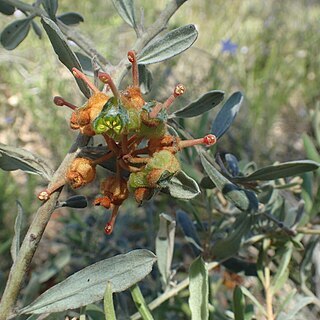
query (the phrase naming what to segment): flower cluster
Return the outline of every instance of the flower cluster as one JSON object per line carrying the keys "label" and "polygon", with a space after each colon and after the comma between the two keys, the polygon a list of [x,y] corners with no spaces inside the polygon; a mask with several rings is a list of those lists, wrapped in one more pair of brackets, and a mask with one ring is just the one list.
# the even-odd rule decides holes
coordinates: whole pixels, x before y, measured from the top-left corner
{"label": "flower cluster", "polygon": [[[102,135],[106,143],[106,154],[97,159],[83,158],[76,158],[68,169],[64,180],[41,192],[38,197],[42,201],[47,200],[53,192],[67,182],[74,190],[88,184],[94,180],[96,175],[96,166],[114,158],[116,165],[116,172],[104,179],[101,183],[101,197],[95,198],[94,205],[99,205],[112,210],[112,215],[104,230],[107,234],[111,234],[121,204],[132,194],[139,204],[148,199],[180,170],[180,164],[176,155],[181,149],[199,144],[212,145],[216,142],[216,136],[208,135],[203,138],[191,140],[183,140],[169,133],[167,123],[167,112],[169,107],[177,97],[184,93],[185,87],[180,84],[175,87],[171,96],[163,103],[155,101],[147,102],[143,99],[139,86],[138,66],[135,51],[128,51],[128,58],[132,67],[133,85],[119,92],[109,74],[102,72],[98,74],[99,80],[105,84],[103,92],[90,82],[84,74],[75,68],[72,70],[75,77],[81,79],[86,83],[93,93],[84,106],[79,108],[59,97],[54,97],[54,104],[61,106],[67,106],[73,110],[70,121],[70,127],[75,130],[79,130],[84,135],[93,136],[98,134]],[[111,97],[105,92],[112,92]]]}

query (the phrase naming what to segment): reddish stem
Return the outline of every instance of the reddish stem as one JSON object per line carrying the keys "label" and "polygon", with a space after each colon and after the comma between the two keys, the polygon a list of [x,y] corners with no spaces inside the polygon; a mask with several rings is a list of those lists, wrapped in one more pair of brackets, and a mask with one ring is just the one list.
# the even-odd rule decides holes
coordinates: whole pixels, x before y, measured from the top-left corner
{"label": "reddish stem", "polygon": [[132,64],[132,68],[133,84],[134,87],[139,87],[139,74],[137,60],[135,51],[132,50],[128,52],[128,59],[131,64]]}
{"label": "reddish stem", "polygon": [[42,191],[38,194],[38,199],[42,201],[47,201],[53,193],[62,187],[66,184],[66,180],[64,179],[61,180],[50,186],[46,189]]}
{"label": "reddish stem", "polygon": [[100,72],[98,76],[101,82],[105,83],[105,84],[109,85],[110,88],[114,96],[118,99],[120,98],[120,95],[118,90],[110,75],[108,73],[104,72]]}
{"label": "reddish stem", "polygon": [[121,150],[115,141],[110,137],[106,134],[103,134],[104,139],[105,137],[105,141],[106,141],[109,148],[116,156],[120,156],[121,152]]}
{"label": "reddish stem", "polygon": [[55,105],[60,106],[66,106],[73,110],[77,109],[77,106],[74,105],[68,102],[61,97],[59,96],[55,96],[53,100],[53,103],[54,101]]}
{"label": "reddish stem", "polygon": [[180,141],[178,145],[179,149],[181,149],[197,145],[201,144],[205,145],[210,146],[216,143],[217,139],[215,135],[209,134],[202,138],[197,139],[187,140]]}
{"label": "reddish stem", "polygon": [[95,93],[96,93],[100,92],[98,88],[87,78],[85,74],[84,74],[79,70],[76,68],[72,68],[73,75],[77,78],[83,80],[91,90]]}
{"label": "reddish stem", "polygon": [[92,161],[93,166],[94,165],[97,165],[102,163],[108,160],[114,156],[116,155],[111,151],[112,152],[110,152],[103,156],[97,159]]}
{"label": "reddish stem", "polygon": [[119,206],[114,206],[112,213],[112,215],[109,221],[106,225],[104,229],[106,234],[109,235],[112,233],[116,219],[118,214],[119,208]]}
{"label": "reddish stem", "polygon": [[180,84],[178,84],[174,89],[173,93],[171,94],[167,100],[163,103],[158,103],[152,110],[149,114],[150,116],[150,118],[155,118],[162,109],[168,109],[177,97],[182,95],[185,91],[186,90],[184,85]]}

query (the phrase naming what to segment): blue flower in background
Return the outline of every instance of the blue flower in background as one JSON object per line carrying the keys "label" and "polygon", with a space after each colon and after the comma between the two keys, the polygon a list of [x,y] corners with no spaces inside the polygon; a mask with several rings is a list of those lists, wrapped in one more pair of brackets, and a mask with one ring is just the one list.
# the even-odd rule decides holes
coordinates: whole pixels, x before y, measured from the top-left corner
{"label": "blue flower in background", "polygon": [[223,52],[227,52],[233,54],[235,54],[238,47],[238,45],[237,44],[232,42],[230,38],[226,40],[222,40],[221,43],[222,47],[221,51]]}

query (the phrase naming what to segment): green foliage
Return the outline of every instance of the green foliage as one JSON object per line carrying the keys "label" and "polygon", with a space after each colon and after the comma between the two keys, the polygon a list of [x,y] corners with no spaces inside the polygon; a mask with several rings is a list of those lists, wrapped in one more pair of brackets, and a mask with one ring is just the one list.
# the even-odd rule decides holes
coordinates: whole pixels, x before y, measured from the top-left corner
{"label": "green foliage", "polygon": [[102,299],[104,295],[107,286],[106,283],[111,283],[112,292],[120,292],[128,288],[145,277],[150,272],[155,261],[155,257],[152,252],[145,250],[136,250],[126,254],[120,255],[98,262],[79,271],[57,285],[49,289],[36,300],[28,306],[19,311],[20,314],[31,313],[39,314],[44,313],[56,312],[68,309],[74,309]]}
{"label": "green foliage", "polygon": [[198,36],[198,33],[194,25],[187,25],[182,27],[175,29],[167,33],[163,36],[150,43],[139,53],[138,58],[138,64],[149,64],[161,62],[173,57],[188,49],[196,40]]}
{"label": "green foliage", "polygon": [[[44,16],[43,15],[41,22],[51,42],[53,47],[61,62],[71,71],[73,67],[75,67],[81,70],[81,66],[75,54],[71,49],[68,44],[66,39],[54,21]],[[76,79],[80,89],[86,97],[90,96],[89,90],[80,79]]]}
{"label": "green foliage", "polygon": [[[65,319],[66,315],[103,319],[127,318],[160,319],[252,319],[293,319],[298,316],[315,320],[320,312],[313,280],[320,276],[314,271],[318,266],[314,253],[318,245],[319,230],[315,228],[320,200],[319,176],[320,116],[319,106],[312,106],[317,90],[306,79],[318,70],[318,63],[308,48],[303,64],[290,65],[292,55],[274,47],[283,30],[279,18],[284,19],[277,4],[268,18],[252,4],[250,16],[241,17],[240,2],[229,7],[221,1],[196,3],[187,16],[192,17],[200,6],[204,15],[199,27],[177,18],[166,31],[167,21],[185,1],[172,1],[159,15],[161,19],[149,27],[150,12],[154,11],[152,20],[156,19],[158,4],[145,3],[146,20],[139,16],[136,1],[122,0],[97,5],[87,2],[84,10],[76,3],[69,9],[63,2],[43,0],[32,5],[23,2],[17,3],[24,17],[3,26],[0,41],[6,50],[16,49],[24,41],[23,48],[34,47],[27,37],[31,26],[45,50],[36,48],[41,54],[49,52],[48,41],[42,37],[42,27],[48,36],[52,48],[63,65],[71,71],[74,67],[96,77],[99,69],[111,73],[117,86],[123,87],[128,64],[123,52],[130,48],[136,49],[141,92],[149,94],[145,109],[151,111],[162,90],[162,85],[180,80],[174,73],[176,69],[185,75],[193,94],[177,99],[175,111],[156,117],[174,137],[192,140],[191,133],[199,137],[209,131],[218,138],[217,148],[198,147],[181,152],[181,166],[170,167],[167,157],[154,157],[143,176],[145,182],[152,169],[163,169],[149,200],[140,209],[129,200],[117,220],[118,230],[112,236],[103,237],[100,226],[105,223],[102,210],[89,208],[93,193],[97,193],[97,184],[83,191],[85,195],[67,195],[52,205],[55,209],[71,213],[61,219],[62,229],[54,229],[54,245],[63,244],[64,249],[46,255],[46,264],[36,260],[19,302],[23,306],[18,313],[52,313],[47,317]],[[308,160],[288,160],[285,156],[273,165],[264,165],[274,161],[265,129],[271,123],[291,92],[298,96],[300,90],[311,87],[303,99],[311,109],[309,121],[313,128],[301,135]],[[39,94],[41,106],[25,93],[34,87],[24,89],[20,78],[10,73],[10,84],[19,83],[24,103],[16,107],[30,111],[40,119],[38,127],[54,153],[61,152],[63,142],[71,143],[71,136],[64,132],[65,125],[52,109],[45,110],[49,97]],[[4,225],[12,225],[11,231],[2,229],[0,253],[7,253],[19,265],[19,257],[27,250],[21,244],[24,233],[24,219],[31,207],[23,201],[18,202],[18,214],[8,222],[9,208],[6,204],[6,180],[0,181],[0,218]],[[34,173],[51,182],[56,178],[46,160],[25,149],[0,144],[0,169],[7,171],[21,170],[27,173]],[[241,21],[235,40],[243,52],[248,42],[248,55],[225,48],[217,54],[217,38],[206,30],[217,29],[217,34],[226,36],[227,15],[231,12]],[[64,91],[79,104],[84,103],[64,80],[63,68],[50,61],[54,68],[39,71],[48,75],[43,82],[51,89],[49,95]],[[110,150],[95,135],[85,147],[76,142],[70,150],[94,161],[107,155]],[[215,50],[202,56],[201,50],[189,49],[192,63],[179,69],[179,60],[167,61],[191,47],[198,38],[196,26]],[[117,173],[120,156],[99,163],[101,172]],[[0,0],[0,12],[14,19],[16,1]],[[121,133],[141,130],[140,123],[132,126],[132,121],[123,125],[115,135],[118,146],[123,143]],[[212,83],[226,90],[240,90],[245,92],[245,99],[240,91],[233,92],[216,113],[216,108],[224,98],[224,91],[211,88]],[[82,79],[75,79],[85,97],[91,97],[90,90]],[[151,251],[136,250],[136,246],[156,250],[158,266],[150,273],[156,258]],[[265,27],[264,38],[253,30],[262,20]],[[301,29],[294,32],[297,39],[309,34]],[[127,26],[123,27],[121,19],[112,14],[112,4]],[[150,136],[160,138],[155,128],[148,128]],[[93,34],[89,41],[79,31],[86,27],[86,34]],[[162,66],[148,66],[163,61],[167,71],[162,73]],[[116,44],[115,39],[122,30],[121,41]],[[280,41],[287,51],[291,43]],[[79,215],[70,209],[85,209]],[[209,12],[217,7],[214,20]],[[203,63],[205,55],[210,57],[210,63]],[[104,21],[103,27],[94,26],[100,20]],[[135,307],[126,291],[129,287]],[[249,158],[263,163],[261,168]],[[109,108],[102,116],[111,117]],[[0,273],[0,292],[4,282]],[[133,44],[132,30],[138,40]],[[25,241],[32,243],[35,234]],[[97,49],[93,47],[94,40],[98,40]],[[77,10],[86,14],[86,22],[81,14]],[[210,23],[222,26],[211,28]],[[225,11],[226,16],[216,14]],[[29,319],[39,318],[33,314]],[[147,147],[141,143],[141,150]],[[220,271],[213,269],[219,265]],[[202,37],[197,44],[201,46]]]}
{"label": "green foliage", "polygon": [[8,171],[12,171],[20,169],[28,173],[37,174],[41,176],[46,180],[50,181],[52,177],[52,171],[44,160],[39,157],[28,151],[23,149],[5,145],[0,143],[0,165],[1,169]]}
{"label": "green foliage", "polygon": [[11,23],[1,32],[0,41],[3,46],[8,50],[12,50],[14,49],[25,39],[29,32],[31,23],[32,20],[30,18],[27,18],[23,19],[17,20]]}
{"label": "green foliage", "polygon": [[181,109],[174,112],[170,117],[179,117],[185,118],[194,117],[200,115],[210,110],[216,106],[222,101],[224,96],[224,91],[215,90],[209,92],[205,94],[197,100],[191,103],[185,107]]}
{"label": "green foliage", "polygon": [[207,268],[204,262],[201,257],[199,257],[191,264],[189,274],[190,282],[189,287],[190,293],[189,304],[191,311],[192,317],[190,318],[194,320],[198,319],[202,319],[206,320],[209,316],[208,303],[208,294],[209,290],[208,279],[208,273]]}

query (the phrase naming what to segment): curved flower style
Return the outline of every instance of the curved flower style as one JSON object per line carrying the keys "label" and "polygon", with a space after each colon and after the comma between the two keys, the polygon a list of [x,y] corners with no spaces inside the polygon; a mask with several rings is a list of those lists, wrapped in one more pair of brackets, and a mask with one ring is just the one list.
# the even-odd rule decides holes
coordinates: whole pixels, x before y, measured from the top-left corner
{"label": "curved flower style", "polygon": [[[181,149],[201,144],[209,146],[215,144],[217,139],[214,135],[208,135],[203,138],[190,140],[182,140],[178,137],[170,134],[167,128],[167,111],[174,100],[185,92],[185,88],[182,84],[178,84],[169,98],[163,103],[155,101],[147,102],[143,99],[139,86],[138,66],[135,51],[129,51],[128,58],[132,65],[133,85],[119,92],[108,73],[100,73],[98,77],[112,93],[111,97],[91,83],[84,74],[77,69],[73,69],[74,76],[84,81],[94,93],[83,106],[78,108],[60,97],[54,97],[54,103],[59,106],[67,106],[73,110],[70,121],[70,127],[75,130],[79,130],[84,135],[93,136],[99,134],[103,136],[106,142],[106,155],[97,159],[76,158],[67,172],[64,180],[44,191],[39,194],[38,198],[44,201],[48,199],[53,192],[67,183],[74,189],[79,188],[93,181],[96,174],[96,165],[101,164],[114,157],[116,164],[116,171],[114,175],[106,178],[101,184],[101,197],[96,198],[93,205],[99,205],[112,210],[112,216],[105,228],[107,235],[112,232],[120,206],[128,197],[131,192],[139,204],[151,198],[155,190],[160,189],[180,170],[180,163],[176,155]],[[143,143],[144,147],[140,147]]]}

